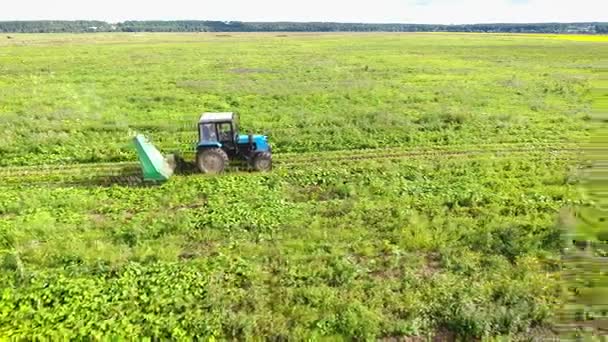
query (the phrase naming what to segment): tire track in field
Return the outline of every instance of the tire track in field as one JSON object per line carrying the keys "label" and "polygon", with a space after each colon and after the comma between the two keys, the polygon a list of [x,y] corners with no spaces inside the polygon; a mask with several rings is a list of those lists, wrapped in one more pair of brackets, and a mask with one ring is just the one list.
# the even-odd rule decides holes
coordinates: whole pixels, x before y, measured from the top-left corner
{"label": "tire track in field", "polygon": [[[533,144],[527,142],[523,143],[482,144],[472,145],[458,145],[448,146],[444,145],[412,148],[397,147],[389,148],[338,150],[319,152],[294,152],[274,154],[273,158],[275,163],[294,163],[335,159],[362,158],[373,155],[375,159],[380,159],[384,156],[390,157],[394,155],[419,155],[426,154],[479,153],[483,151],[494,152],[517,152],[526,149],[530,150],[537,149],[547,149],[552,148],[557,150],[572,149],[578,147],[574,144],[562,143],[547,143]],[[35,174],[54,173],[59,172],[63,173],[78,172],[82,170],[108,170],[139,166],[138,161],[132,161],[87,163],[53,164],[30,165],[24,166],[10,166],[0,167],[0,176],[5,176],[13,174]],[[183,154],[194,160],[194,151]]]}
{"label": "tire track in field", "polygon": [[[360,161],[386,160],[396,160],[408,158],[443,157],[467,157],[487,155],[506,157],[536,153],[550,153],[561,158],[582,151],[573,144],[557,144],[534,146],[527,144],[495,144],[493,145],[477,145],[475,149],[470,146],[448,146],[414,149],[395,148],[383,149],[347,150],[320,152],[313,152],[298,154],[275,154],[273,162],[276,168],[295,168],[305,165],[326,165],[346,163]],[[110,163],[72,164],[4,167],[0,169],[0,186],[59,184],[69,185],[74,184],[107,185],[116,184],[133,185],[143,183],[139,162],[116,162]]]}
{"label": "tire track in field", "polygon": [[[482,148],[461,150],[457,149],[435,148],[414,150],[396,149],[341,150],[339,151],[303,153],[290,156],[274,155],[274,164],[278,166],[288,166],[322,162],[327,163],[357,160],[375,160],[427,156],[440,156],[471,155],[489,153],[500,154],[526,153],[543,151],[548,152],[579,152],[578,148],[554,146],[550,148],[527,147],[523,148],[500,148],[486,149]],[[116,162],[114,163],[90,163],[74,164],[27,166],[10,167],[0,168],[0,177],[6,177],[40,175],[70,175],[75,174],[82,175],[82,173],[90,174],[111,174],[117,171],[139,171],[139,162]]]}
{"label": "tire track in field", "polygon": [[409,157],[416,157],[435,156],[439,157],[444,156],[463,156],[485,154],[492,154],[496,155],[505,154],[516,154],[538,152],[546,152],[550,153],[563,152],[576,152],[580,150],[576,148],[521,148],[517,149],[514,148],[510,149],[482,149],[460,150],[430,150],[385,152],[377,154],[371,152],[364,154],[356,154],[340,156],[336,158],[312,157],[308,158],[295,158],[292,160],[280,160],[275,163],[282,166],[315,163],[328,163],[346,161],[371,160],[394,159],[401,159]]}

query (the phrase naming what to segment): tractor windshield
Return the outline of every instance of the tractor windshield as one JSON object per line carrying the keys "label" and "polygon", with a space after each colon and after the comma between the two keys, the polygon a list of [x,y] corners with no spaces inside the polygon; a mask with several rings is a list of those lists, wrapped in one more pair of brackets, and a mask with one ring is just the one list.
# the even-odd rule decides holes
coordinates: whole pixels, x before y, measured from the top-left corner
{"label": "tractor windshield", "polygon": [[201,131],[202,135],[202,140],[205,141],[218,141],[217,136],[215,128],[213,124],[209,123],[207,124],[203,124],[201,125],[202,127]]}
{"label": "tractor windshield", "polygon": [[234,133],[237,137],[238,136],[239,130],[239,119],[238,115],[234,114],[233,119],[233,127]]}
{"label": "tractor windshield", "polygon": [[232,135],[231,137],[232,131],[232,125],[229,123],[220,123],[222,124],[218,124],[218,126],[219,140],[223,142],[232,140]]}

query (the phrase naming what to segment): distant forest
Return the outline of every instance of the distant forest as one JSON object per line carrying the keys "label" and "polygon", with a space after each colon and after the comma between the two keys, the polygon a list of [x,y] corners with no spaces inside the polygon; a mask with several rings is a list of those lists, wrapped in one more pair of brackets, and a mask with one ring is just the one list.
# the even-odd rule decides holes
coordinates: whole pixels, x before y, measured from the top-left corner
{"label": "distant forest", "polygon": [[608,33],[608,23],[541,23],[519,24],[482,24],[460,25],[406,24],[373,24],[351,23],[311,22],[243,22],[234,21],[230,22],[220,21],[127,21],[119,23],[109,23],[101,21],[0,21],[0,32],[9,33],[52,33],[71,32],[75,33],[84,32],[439,32],[476,32],[499,33],[573,33],[604,34]]}

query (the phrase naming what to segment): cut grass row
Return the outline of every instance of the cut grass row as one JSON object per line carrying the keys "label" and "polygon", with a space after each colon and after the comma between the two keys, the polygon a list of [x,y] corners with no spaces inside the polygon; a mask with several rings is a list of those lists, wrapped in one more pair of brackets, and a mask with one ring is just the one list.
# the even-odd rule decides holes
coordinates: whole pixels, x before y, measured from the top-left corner
{"label": "cut grass row", "polygon": [[[579,148],[579,144],[575,143],[553,142],[514,142],[512,143],[474,144],[462,144],[446,145],[424,146],[411,148],[399,147],[393,147],[370,149],[354,149],[320,152],[281,153],[273,155],[273,160],[279,163],[286,163],[310,160],[322,160],[343,159],[351,156],[355,158],[367,156],[381,156],[391,154],[403,154],[410,153],[413,155],[419,154],[448,153],[471,153],[487,151],[491,152],[510,151],[519,151],[523,152],[527,150],[531,151],[538,150],[573,150]],[[9,175],[15,172],[41,172],[57,170],[64,170],[86,168],[97,168],[132,165],[135,162],[126,162],[98,163],[78,163],[46,164],[42,163],[37,165],[21,166],[10,166],[0,167],[0,175]],[[194,156],[193,152],[186,152],[182,154],[189,157]],[[592,145],[586,144],[590,151],[594,149]]]}
{"label": "cut grass row", "polygon": [[[273,156],[275,168],[282,169],[289,169],[312,165],[333,167],[337,164],[349,163],[357,161],[379,161],[391,159],[447,158],[451,157],[472,158],[504,157],[509,158],[520,156],[529,157],[533,155],[539,155],[548,154],[558,158],[578,158],[579,148],[572,144],[551,144],[532,146],[528,144],[501,144],[499,145],[453,146],[443,146],[432,149],[404,149],[400,148],[335,151],[324,153],[280,154]],[[74,182],[85,185],[88,180],[93,184],[134,184],[141,183],[139,164],[135,162],[120,162],[118,163],[100,163],[14,167],[0,168],[0,176],[2,180],[0,185],[31,184],[51,184],[64,182],[68,184]],[[232,167],[231,172],[238,171],[240,167]],[[194,157],[192,154],[185,157]]]}

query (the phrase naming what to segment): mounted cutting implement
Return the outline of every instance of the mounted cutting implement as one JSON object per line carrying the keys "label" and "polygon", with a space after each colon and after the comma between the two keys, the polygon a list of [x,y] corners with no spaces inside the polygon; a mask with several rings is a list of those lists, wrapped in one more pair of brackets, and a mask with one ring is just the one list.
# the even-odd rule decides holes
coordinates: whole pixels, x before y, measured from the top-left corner
{"label": "mounted cutting implement", "polygon": [[144,180],[157,181],[165,181],[173,175],[175,168],[175,163],[170,163],[171,157],[164,158],[158,149],[153,146],[145,136],[139,134],[134,137],[134,142],[142,170]]}

